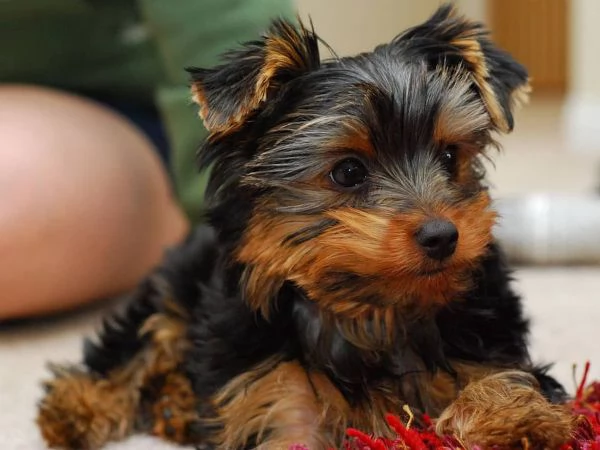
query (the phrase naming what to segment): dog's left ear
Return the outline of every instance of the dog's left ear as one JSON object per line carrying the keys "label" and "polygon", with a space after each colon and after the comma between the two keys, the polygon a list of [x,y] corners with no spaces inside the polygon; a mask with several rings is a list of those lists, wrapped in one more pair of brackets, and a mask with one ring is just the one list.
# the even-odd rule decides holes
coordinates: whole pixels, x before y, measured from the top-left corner
{"label": "dog's left ear", "polygon": [[200,107],[200,115],[206,127],[212,135],[224,135],[236,130],[251,115],[264,106],[265,102],[270,98],[290,80],[319,66],[320,62],[318,47],[318,39],[312,30],[307,28],[300,22],[298,26],[284,20],[275,20],[262,39],[246,43],[239,48],[224,55],[224,63],[211,69],[190,68],[186,70],[191,74],[193,99]]}
{"label": "dog's left ear", "polygon": [[447,4],[440,7],[426,22],[411,29],[397,37],[394,42],[401,45],[412,54],[416,56],[424,56],[430,65],[459,65],[466,68],[471,73],[473,81],[482,98],[493,124],[497,130],[506,133],[512,131],[514,124],[513,113],[516,106],[527,100],[530,89],[527,70],[506,52],[495,46],[489,37],[489,32],[483,24],[468,19],[459,15],[453,4]]}

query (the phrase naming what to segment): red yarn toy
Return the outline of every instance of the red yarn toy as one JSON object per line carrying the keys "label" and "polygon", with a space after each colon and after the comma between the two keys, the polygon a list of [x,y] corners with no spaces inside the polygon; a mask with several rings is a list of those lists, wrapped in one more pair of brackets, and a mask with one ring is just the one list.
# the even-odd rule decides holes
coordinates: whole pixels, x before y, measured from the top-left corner
{"label": "red yarn toy", "polygon": [[[344,445],[343,450],[465,450],[458,440],[451,436],[439,436],[435,433],[433,421],[427,416],[423,416],[421,420],[425,425],[419,428],[411,427],[413,416],[407,407],[405,410],[410,417],[406,425],[396,416],[389,414],[386,418],[389,427],[395,432],[396,437],[391,439],[375,437],[357,429],[349,428],[346,433],[348,438]],[[590,365],[588,361],[585,366],[584,373],[577,389],[575,397],[569,404],[573,414],[576,418],[577,425],[572,439],[563,445],[559,450],[600,450],[600,381],[587,383]],[[300,445],[290,448],[290,450],[310,450],[306,447]]]}

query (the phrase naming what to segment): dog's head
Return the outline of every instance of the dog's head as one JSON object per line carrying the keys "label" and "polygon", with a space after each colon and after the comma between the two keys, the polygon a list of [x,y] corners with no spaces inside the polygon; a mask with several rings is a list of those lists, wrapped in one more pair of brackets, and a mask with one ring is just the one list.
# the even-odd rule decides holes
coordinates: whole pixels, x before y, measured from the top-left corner
{"label": "dog's head", "polygon": [[504,52],[493,45],[482,25],[458,16],[451,6],[443,6],[426,22],[407,31],[370,53],[320,62],[317,36],[307,27],[277,20],[264,37],[226,55],[223,65],[210,69],[191,69],[193,95],[210,135],[200,155],[203,166],[213,165],[208,194],[214,221],[231,239],[233,261],[243,264],[245,289],[250,304],[266,313],[271,300],[284,283],[293,283],[321,305],[337,313],[359,313],[367,308],[394,304],[429,305],[447,301],[468,286],[469,274],[489,245],[495,217],[482,177],[481,158],[496,132],[510,132],[513,127],[513,107],[528,93],[527,71]]}

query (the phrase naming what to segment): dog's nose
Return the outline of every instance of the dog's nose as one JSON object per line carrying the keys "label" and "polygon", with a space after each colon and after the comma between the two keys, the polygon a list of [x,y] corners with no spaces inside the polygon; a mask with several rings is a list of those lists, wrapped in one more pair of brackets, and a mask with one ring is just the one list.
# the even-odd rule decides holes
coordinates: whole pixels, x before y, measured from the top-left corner
{"label": "dog's nose", "polygon": [[424,250],[428,257],[441,261],[451,256],[455,252],[459,234],[453,223],[446,220],[436,219],[427,222],[418,230],[415,237],[417,242]]}

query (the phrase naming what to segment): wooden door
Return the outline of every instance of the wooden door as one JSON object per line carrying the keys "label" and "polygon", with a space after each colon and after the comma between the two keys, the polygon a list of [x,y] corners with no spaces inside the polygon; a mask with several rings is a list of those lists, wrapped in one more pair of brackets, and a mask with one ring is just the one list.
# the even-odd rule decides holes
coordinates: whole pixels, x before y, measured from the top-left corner
{"label": "wooden door", "polygon": [[531,77],[534,91],[552,91],[565,92],[568,82],[567,76],[568,48],[569,0],[489,0],[489,21],[492,32],[492,36],[499,45],[511,53],[522,63],[527,66]]}

